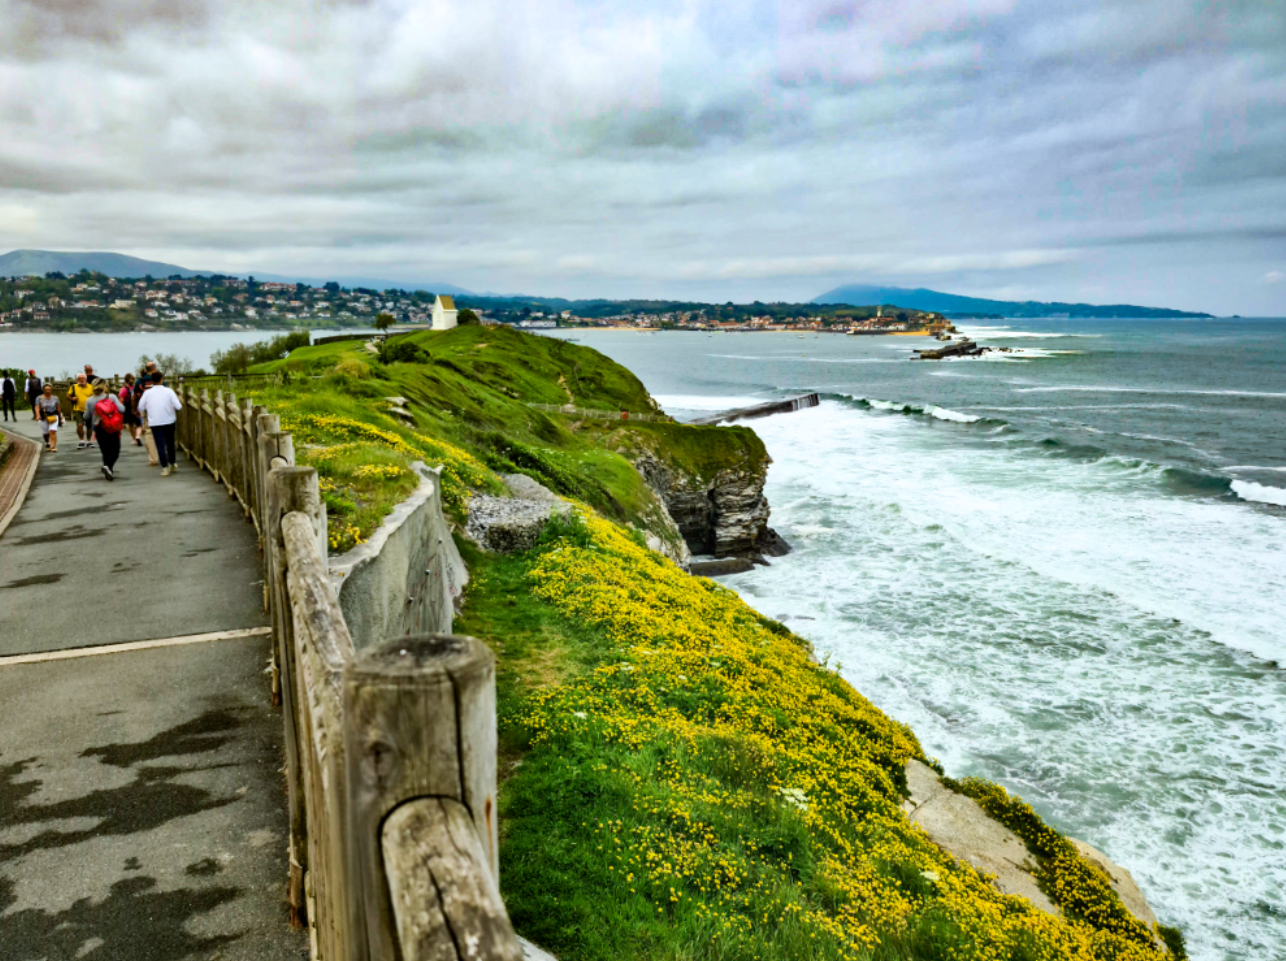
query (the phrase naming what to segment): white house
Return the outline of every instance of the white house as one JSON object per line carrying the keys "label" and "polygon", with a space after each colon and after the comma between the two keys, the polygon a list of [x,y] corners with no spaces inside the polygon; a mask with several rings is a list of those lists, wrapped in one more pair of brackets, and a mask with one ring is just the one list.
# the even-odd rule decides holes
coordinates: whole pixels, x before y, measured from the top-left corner
{"label": "white house", "polygon": [[457,324],[458,311],[455,306],[452,296],[438,294],[432,307],[432,330],[446,330],[454,328]]}

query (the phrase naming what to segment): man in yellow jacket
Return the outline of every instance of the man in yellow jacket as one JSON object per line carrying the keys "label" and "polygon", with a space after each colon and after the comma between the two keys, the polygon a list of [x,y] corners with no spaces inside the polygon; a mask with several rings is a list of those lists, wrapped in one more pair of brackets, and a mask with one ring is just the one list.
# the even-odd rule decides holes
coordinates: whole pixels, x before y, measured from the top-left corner
{"label": "man in yellow jacket", "polygon": [[87,377],[84,373],[77,375],[76,382],[72,384],[68,392],[67,396],[73,407],[73,419],[76,424],[78,439],[78,450],[94,445],[91,433],[87,439],[87,430],[84,421],[84,414],[87,401],[93,396],[93,388],[88,382]]}

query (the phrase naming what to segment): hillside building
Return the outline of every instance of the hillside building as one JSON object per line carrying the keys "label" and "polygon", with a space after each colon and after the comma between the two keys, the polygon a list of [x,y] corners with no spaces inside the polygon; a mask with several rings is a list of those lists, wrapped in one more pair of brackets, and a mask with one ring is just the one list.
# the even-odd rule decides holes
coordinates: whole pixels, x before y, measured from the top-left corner
{"label": "hillside building", "polygon": [[452,296],[439,294],[435,299],[432,310],[432,330],[448,330],[457,326],[458,311],[455,306]]}

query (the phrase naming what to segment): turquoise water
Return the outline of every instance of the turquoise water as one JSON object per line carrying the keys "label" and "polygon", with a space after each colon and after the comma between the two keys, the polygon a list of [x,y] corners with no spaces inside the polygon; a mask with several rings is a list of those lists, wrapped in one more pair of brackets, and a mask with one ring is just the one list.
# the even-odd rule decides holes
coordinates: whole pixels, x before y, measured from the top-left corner
{"label": "turquoise water", "polygon": [[812,640],[859,690],[915,729],[927,752],[942,759],[951,773],[987,776],[1018,792],[1059,828],[1093,843],[1131,871],[1164,921],[1184,927],[1194,959],[1278,959],[1286,940],[1286,515],[1286,434],[1286,320],[1193,323],[1050,320],[973,327],[975,339],[1017,349],[1005,359],[909,362],[919,338],[862,338],[828,335],[569,332],[632,368],[671,412],[686,416],[806,389],[824,392],[821,407],[753,422],[774,460],[767,487],[774,525],[796,548],[771,567],[725,579],[754,606]]}

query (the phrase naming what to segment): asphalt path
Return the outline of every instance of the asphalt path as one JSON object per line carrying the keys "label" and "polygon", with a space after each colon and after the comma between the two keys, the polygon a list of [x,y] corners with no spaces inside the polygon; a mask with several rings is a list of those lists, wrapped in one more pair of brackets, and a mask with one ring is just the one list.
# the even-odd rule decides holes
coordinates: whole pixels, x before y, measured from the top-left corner
{"label": "asphalt path", "polygon": [[[60,433],[58,454],[43,453],[27,499],[0,541],[0,656],[183,635],[263,625],[261,572],[256,539],[241,510],[208,478],[181,460],[180,472],[167,478],[147,463],[146,450],[126,441],[112,483],[103,478],[98,448],[77,450],[75,432],[68,424]],[[39,439],[38,423],[19,420],[15,433]]]}
{"label": "asphalt path", "polygon": [[[287,871],[281,716],[270,706],[265,670],[269,654],[254,530],[219,486],[186,465],[171,478],[148,466],[144,448],[125,448],[114,483],[101,477],[97,450],[76,451],[73,431],[65,431],[57,455],[44,454],[27,500],[0,541],[0,961],[150,961],[306,959],[307,939],[288,927],[285,894]],[[208,633],[215,639],[184,644],[184,638]]]}

